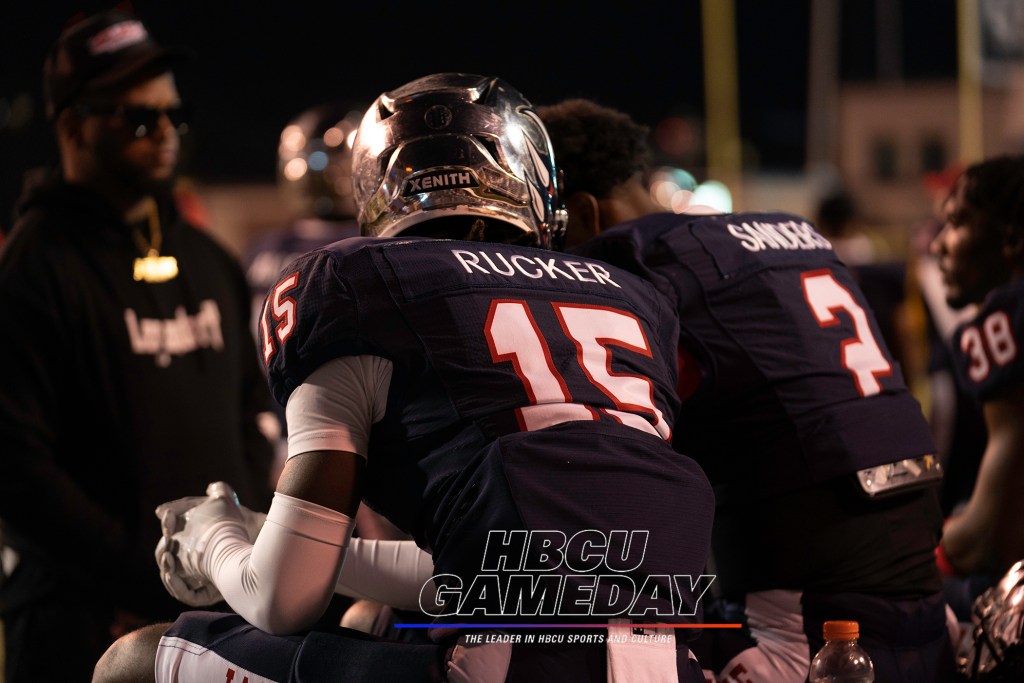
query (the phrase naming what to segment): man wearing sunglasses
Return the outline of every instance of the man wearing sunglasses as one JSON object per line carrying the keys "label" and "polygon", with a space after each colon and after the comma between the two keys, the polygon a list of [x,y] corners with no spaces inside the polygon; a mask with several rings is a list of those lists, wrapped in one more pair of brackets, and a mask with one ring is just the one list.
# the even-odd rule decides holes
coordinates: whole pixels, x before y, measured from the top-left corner
{"label": "man wearing sunglasses", "polygon": [[[256,357],[246,284],[240,264],[213,239],[184,220],[172,196],[182,135],[187,129],[172,69],[183,54],[159,45],[135,16],[105,11],[72,24],[58,38],[43,67],[47,114],[54,126],[61,158],[56,170],[26,189],[18,208],[19,217],[0,254],[0,357],[6,359],[0,385],[0,538],[5,560],[0,567],[0,614],[6,635],[6,682],[90,679],[93,665],[113,639],[136,625],[175,617],[184,606],[169,597],[151,563],[160,528],[150,522],[155,505],[203,488],[209,480],[227,480],[252,507],[270,504],[271,445],[258,429],[258,415],[268,404],[268,390]],[[71,628],[76,635],[62,642],[60,657],[52,657],[52,635]]]}

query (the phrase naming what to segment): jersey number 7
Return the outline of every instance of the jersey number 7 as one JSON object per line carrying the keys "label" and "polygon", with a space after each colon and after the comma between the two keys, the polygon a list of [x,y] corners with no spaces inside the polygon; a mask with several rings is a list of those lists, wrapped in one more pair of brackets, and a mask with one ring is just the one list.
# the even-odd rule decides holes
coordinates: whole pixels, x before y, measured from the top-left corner
{"label": "jersey number 7", "polygon": [[882,389],[876,377],[892,375],[892,365],[873,336],[866,311],[857,302],[852,294],[838,282],[830,270],[805,271],[801,276],[804,296],[820,327],[824,328],[839,325],[841,320],[835,315],[837,311],[845,311],[854,323],[855,337],[843,340],[841,344],[841,363],[852,374],[859,393],[863,397],[879,393]]}

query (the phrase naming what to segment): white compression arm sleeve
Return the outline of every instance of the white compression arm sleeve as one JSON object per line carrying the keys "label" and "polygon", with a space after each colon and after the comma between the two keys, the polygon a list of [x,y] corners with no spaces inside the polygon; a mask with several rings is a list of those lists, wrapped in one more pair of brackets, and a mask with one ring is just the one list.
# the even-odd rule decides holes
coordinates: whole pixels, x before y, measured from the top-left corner
{"label": "white compression arm sleeve", "polygon": [[250,541],[240,525],[224,525],[208,543],[204,559],[204,573],[209,576],[229,605],[251,624],[266,632],[279,635],[293,633],[308,627],[323,614],[335,589],[354,524],[353,519],[341,513],[313,503],[276,492],[267,517],[254,545]]}
{"label": "white compression arm sleeve", "polygon": [[[416,610],[420,609],[420,592],[429,581],[427,592],[431,597],[437,593],[432,581],[433,571],[432,557],[417,546],[414,541],[381,540],[353,538],[347,552],[336,588],[337,593],[351,597],[376,601],[399,609]],[[434,601],[426,599],[427,606],[432,606]]]}

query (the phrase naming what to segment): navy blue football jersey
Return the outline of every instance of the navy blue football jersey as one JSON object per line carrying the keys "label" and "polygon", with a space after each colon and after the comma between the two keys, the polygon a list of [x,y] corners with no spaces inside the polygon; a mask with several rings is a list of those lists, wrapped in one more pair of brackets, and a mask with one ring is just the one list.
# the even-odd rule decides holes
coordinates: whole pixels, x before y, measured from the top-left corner
{"label": "navy blue football jersey", "polygon": [[[281,272],[303,254],[342,239],[360,235],[360,228],[356,219],[338,220],[327,220],[319,218],[307,217],[297,219],[283,228],[263,236],[252,243],[242,259],[251,296],[253,335],[258,336],[258,326],[267,292],[276,283]],[[271,399],[269,409],[277,413],[282,432],[286,433],[284,409]]]}
{"label": "navy blue football jersey", "polygon": [[284,229],[271,232],[252,243],[246,253],[243,262],[246,272],[246,277],[252,292],[256,308],[252,318],[257,319],[267,291],[272,285],[276,284],[279,275],[284,268],[304,253],[347,237],[358,236],[361,231],[356,220],[329,221],[317,218],[304,218],[295,221]]}
{"label": "navy blue football jersey", "polygon": [[1024,282],[1016,282],[993,290],[983,303],[974,319],[958,328],[953,337],[954,361],[959,381],[967,392],[982,402],[995,398],[1010,388],[1024,384],[1024,363],[1021,359],[1018,340],[1024,337]]}
{"label": "navy blue football jersey", "polygon": [[851,273],[837,257],[829,242],[801,217],[783,213],[742,213],[710,216],[663,214],[648,216],[607,231],[575,251],[641,274],[675,300],[680,315],[683,374],[698,372],[695,391],[684,403],[675,436],[678,449],[696,458],[705,469],[721,501],[732,496],[758,496],[802,488],[869,467],[935,452],[935,445],[919,404],[910,394],[877,323]]}
{"label": "navy blue football jersey", "polygon": [[[391,360],[393,371],[384,418],[372,427],[367,464],[365,501],[432,551],[436,570],[470,581],[491,569],[515,575],[520,557],[514,550],[498,562],[486,552],[493,532],[531,532],[546,538],[590,533],[609,539],[612,531],[643,531],[643,563],[621,575],[631,577],[639,595],[649,578],[662,587],[655,600],[659,619],[670,618],[663,601],[681,599],[695,608],[694,595],[680,597],[669,584],[675,575],[701,575],[707,555],[714,501],[701,468],[671,448],[671,429],[679,404],[675,391],[678,322],[670,301],[643,280],[606,264],[549,251],[508,245],[427,239],[388,239],[356,237],[302,256],[269,293],[260,338],[273,393],[280,403],[320,365],[338,356],[368,354]],[[546,569],[571,578],[608,574],[608,568],[570,566],[553,553]],[[598,587],[593,592],[609,599],[617,589]],[[497,539],[513,548],[525,535]]]}

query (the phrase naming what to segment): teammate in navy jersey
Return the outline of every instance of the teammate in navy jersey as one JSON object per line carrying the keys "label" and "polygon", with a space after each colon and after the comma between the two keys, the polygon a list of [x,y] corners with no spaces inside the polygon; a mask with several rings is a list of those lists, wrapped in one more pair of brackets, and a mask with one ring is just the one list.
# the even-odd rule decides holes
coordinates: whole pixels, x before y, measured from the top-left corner
{"label": "teammate in navy jersey", "polygon": [[282,129],[278,147],[277,176],[279,190],[293,217],[285,226],[258,237],[247,248],[244,259],[248,281],[253,291],[254,319],[258,318],[267,290],[277,282],[278,275],[284,267],[306,252],[344,238],[359,235],[351,177],[352,142],[362,114],[365,108],[346,101],[332,101],[308,108],[297,115]]}
{"label": "teammate in navy jersey", "polygon": [[[273,393],[287,408],[289,456],[266,521],[255,540],[225,484],[212,485],[208,497],[172,502],[160,510],[166,536],[156,553],[169,591],[198,604],[222,595],[240,616],[187,612],[167,631],[152,629],[122,643],[99,667],[110,678],[134,646],[155,645],[158,680],[249,675],[250,680],[367,680],[528,681],[704,681],[687,645],[694,631],[650,625],[699,623],[714,503],[709,483],[696,463],[674,451],[670,443],[678,402],[675,392],[678,322],[669,300],[641,279],[606,264],[545,249],[558,241],[565,223],[548,136],[528,100],[502,79],[447,73],[428,76],[381,95],[366,112],[354,146],[354,178],[363,234],[307,254],[281,274],[264,305],[260,340]],[[397,554],[430,555],[434,580],[415,574],[387,582],[380,600],[394,605],[405,593],[438,616],[434,631],[444,672],[430,670],[432,651],[400,643],[377,643],[305,630],[319,615],[339,582],[366,560],[350,546],[351,517],[361,498],[416,539],[413,548],[390,546]],[[361,578],[373,580],[378,569],[398,574],[407,561],[376,558]],[[507,625],[554,624],[567,628],[519,630]]]}
{"label": "teammate in navy jersey", "polygon": [[932,243],[931,252],[938,258],[950,306],[959,309],[977,305],[975,317],[957,328],[952,343],[958,382],[982,406],[988,438],[972,495],[966,505],[948,519],[937,555],[946,574],[978,577],[970,582],[971,594],[959,610],[965,619],[970,599],[1008,570],[1012,563],[1024,557],[1024,426],[1024,362],[1019,354],[1024,333],[1024,198],[1024,156],[1002,156],[971,165],[959,176],[945,204],[945,224]]}
{"label": "teammate in navy jersey", "polygon": [[[281,131],[278,148],[277,183],[282,198],[294,217],[283,227],[260,236],[249,245],[242,260],[252,295],[252,314],[254,338],[259,336],[259,321],[267,291],[275,284],[282,270],[305,253],[342,239],[360,235],[351,176],[352,144],[365,107],[352,101],[336,100],[313,106],[299,113]],[[418,615],[408,613],[394,614],[388,607],[369,601],[361,601],[350,606],[352,601],[340,598],[327,611],[345,610],[342,623],[366,630],[386,630],[385,626],[396,617],[401,621],[414,621]],[[408,537],[362,505],[357,514],[356,535],[362,538],[399,540]],[[287,457],[284,407],[271,399],[270,412],[279,419],[269,431],[280,435],[275,440],[274,480]],[[395,635],[413,637],[423,635],[415,630],[408,629]]]}
{"label": "teammate in navy jersey", "polygon": [[[276,283],[279,272],[304,253],[347,237],[359,235],[351,177],[352,141],[365,107],[339,100],[320,104],[300,112],[280,132],[277,157],[277,188],[292,217],[285,226],[259,236],[249,244],[242,259],[252,298],[252,316],[254,337],[258,337],[258,323],[267,291]],[[272,400],[269,412],[278,416],[278,422],[267,431],[279,435],[276,441],[275,475],[279,472],[286,454],[284,407]]]}
{"label": "teammate in navy jersey", "polygon": [[829,619],[859,620],[861,641],[874,660],[877,681],[946,681],[954,670],[939,576],[932,556],[941,525],[933,440],[919,405],[908,391],[860,290],[827,241],[803,217],[781,212],[723,214],[707,207],[690,206],[683,215],[668,213],[653,201],[644,180],[649,164],[648,130],[623,113],[588,100],[573,99],[537,110],[548,129],[564,182],[569,219],[569,252],[604,259],[641,275],[674,300],[680,314],[681,412],[675,427],[675,447],[699,461],[714,486],[717,506],[712,548],[725,621],[746,618],[747,632],[706,633],[697,644],[698,656],[721,681],[778,683],[805,681],[812,654],[822,645],[822,622]]}

